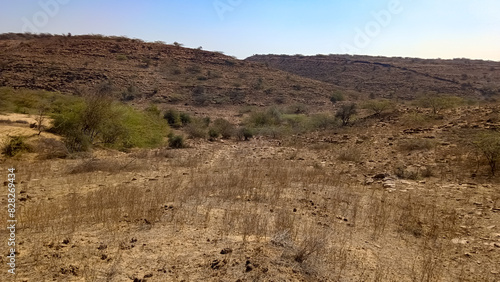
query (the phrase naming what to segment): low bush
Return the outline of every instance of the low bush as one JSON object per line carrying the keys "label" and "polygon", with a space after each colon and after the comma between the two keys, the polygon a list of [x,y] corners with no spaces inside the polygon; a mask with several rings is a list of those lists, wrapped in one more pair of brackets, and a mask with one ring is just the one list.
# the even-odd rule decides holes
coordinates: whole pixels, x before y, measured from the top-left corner
{"label": "low bush", "polygon": [[349,147],[348,148],[344,148],[339,151],[337,156],[338,160],[346,162],[358,162],[362,161],[363,154],[362,153],[359,149],[360,148]]}
{"label": "low bush", "polygon": [[165,113],[163,117],[168,123],[171,127],[175,128],[179,128],[183,125],[181,117],[180,112],[174,109],[168,109]]}
{"label": "low bush", "polygon": [[402,125],[412,127],[416,127],[425,126],[430,124],[434,121],[433,120],[430,116],[422,113],[414,112],[408,112],[410,113],[406,113],[401,117],[401,121]]}
{"label": "low bush", "polygon": [[169,136],[169,140],[168,142],[170,147],[174,149],[186,148],[184,147],[186,147],[184,139],[184,137],[180,135],[176,135],[172,134]]}
{"label": "low bush", "polygon": [[219,137],[220,136],[220,132],[216,129],[214,128],[210,128],[208,131],[209,140],[212,141],[213,141]]}
{"label": "low bush", "polygon": [[334,127],[337,123],[335,118],[333,116],[325,114],[316,114],[311,116],[309,120],[310,126],[313,129],[328,129]]}
{"label": "low bush", "polygon": [[188,113],[182,112],[181,112],[179,116],[180,118],[180,120],[183,126],[184,126],[191,123],[192,122],[192,118],[191,117]]}
{"label": "low bush", "polygon": [[329,100],[330,98],[330,101],[334,104],[340,101],[344,101],[344,95],[339,91],[337,91],[332,94],[331,93]]}
{"label": "low bush", "polygon": [[409,167],[402,165],[400,165],[395,168],[394,173],[397,177],[402,179],[417,180],[421,178],[420,172],[418,169],[408,168]]}
{"label": "low bush", "polygon": [[7,157],[13,157],[23,152],[28,152],[32,151],[32,147],[26,143],[26,137],[22,136],[10,136],[5,143],[2,148],[2,154],[3,154]]}
{"label": "low bush", "polygon": [[252,138],[253,138],[253,130],[249,129],[251,128],[244,127],[240,127],[236,132],[236,135],[239,140],[243,141],[247,141]]}
{"label": "low bush", "polygon": [[412,139],[400,140],[399,145],[400,150],[405,151],[427,150],[434,148],[435,144],[436,143],[429,139],[419,138],[416,138]]}
{"label": "low bush", "polygon": [[245,123],[254,127],[259,127],[273,125],[277,125],[281,123],[281,112],[276,108],[272,107],[265,111],[252,112],[248,118]]}
{"label": "low bush", "polygon": [[185,132],[188,134],[189,138],[199,139],[203,139],[207,137],[208,131],[208,127],[210,123],[210,121],[205,119],[201,119],[195,118],[184,128]]}
{"label": "low bush", "polygon": [[[247,128],[251,128],[254,134],[271,137],[272,138],[280,138],[292,134],[300,134],[320,129],[324,129],[331,128],[337,125],[338,123],[334,117],[326,114],[319,114],[311,115],[291,113],[283,113],[280,108],[272,107],[262,111],[250,112],[249,116],[245,119],[243,123]],[[284,112],[287,112],[286,107]]]}
{"label": "low bush", "polygon": [[234,135],[235,131],[235,127],[233,124],[226,120],[221,118],[217,118],[213,123],[213,129],[219,133],[222,137],[222,138],[227,139],[231,138]]}

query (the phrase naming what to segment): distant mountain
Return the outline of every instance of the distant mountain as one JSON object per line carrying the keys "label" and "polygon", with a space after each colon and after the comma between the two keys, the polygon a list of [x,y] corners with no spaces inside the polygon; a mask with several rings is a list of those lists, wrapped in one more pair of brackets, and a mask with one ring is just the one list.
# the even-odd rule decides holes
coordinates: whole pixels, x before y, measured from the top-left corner
{"label": "distant mountain", "polygon": [[465,97],[486,98],[500,94],[500,62],[462,59],[447,60],[433,59],[398,58],[340,55],[293,56],[281,55],[255,55],[246,59],[247,62],[259,62],[271,67],[312,79],[329,83],[342,88],[355,90],[373,97],[380,97],[410,99],[422,94],[435,93],[451,94]]}
{"label": "distant mountain", "polygon": [[346,89],[323,82],[291,74],[253,62],[239,60],[221,53],[205,51],[200,48],[196,49],[183,48],[181,44],[168,45],[162,42],[147,43],[137,39],[130,39],[123,37],[107,37],[99,35],[72,36],[41,34],[11,34],[0,34],[0,86],[21,87],[76,93],[84,93],[100,82],[110,82],[116,95],[126,101],[142,102],[175,103],[194,105],[234,104],[239,105],[267,105],[277,103],[301,103],[323,105],[329,103],[328,98],[334,91]]}

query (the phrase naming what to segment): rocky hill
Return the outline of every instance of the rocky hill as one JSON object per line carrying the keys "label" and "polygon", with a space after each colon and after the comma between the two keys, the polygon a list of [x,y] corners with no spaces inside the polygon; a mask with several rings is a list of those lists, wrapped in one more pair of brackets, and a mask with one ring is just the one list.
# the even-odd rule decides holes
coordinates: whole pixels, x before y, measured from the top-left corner
{"label": "rocky hill", "polygon": [[340,55],[295,56],[279,55],[255,55],[245,60],[249,62],[261,62],[268,66],[349,89],[368,94],[373,97],[378,97],[410,99],[420,94],[433,93],[451,94],[466,97],[487,98],[500,94],[500,62],[462,59],[446,60],[436,59],[398,58]]}
{"label": "rocky hill", "polygon": [[220,104],[224,105],[233,104],[267,105],[274,103],[289,103],[300,102],[310,104],[328,104],[328,96],[339,88],[330,84],[290,74],[255,63],[239,60],[221,53],[205,51],[200,48],[196,49],[183,48],[181,44],[168,45],[163,42],[147,43],[140,40],[121,37],[107,37],[100,35],[72,36],[41,34],[0,34],[0,86],[4,86],[76,93],[84,92],[96,84],[106,81],[111,82],[118,97],[124,100],[137,102],[152,101],[159,103],[174,103],[194,105]]}

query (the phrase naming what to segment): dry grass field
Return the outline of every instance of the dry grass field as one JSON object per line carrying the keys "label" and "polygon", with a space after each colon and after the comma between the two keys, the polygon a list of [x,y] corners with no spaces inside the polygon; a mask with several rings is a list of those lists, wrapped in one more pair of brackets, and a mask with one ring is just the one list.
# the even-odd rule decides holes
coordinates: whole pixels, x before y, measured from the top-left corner
{"label": "dry grass field", "polygon": [[[498,126],[490,117],[498,113],[498,105],[465,107],[446,111],[443,119],[429,121],[425,127],[412,125],[416,115],[401,109],[393,116],[365,120],[352,126],[289,136],[278,139],[255,137],[249,141],[225,140],[207,141],[196,139],[188,140],[189,147],[184,149],[134,149],[127,153],[106,149],[94,150],[91,155],[62,159],[41,159],[36,151],[2,161],[3,180],[7,178],[7,168],[16,168],[18,226],[17,281],[500,281],[500,186],[471,142],[475,130]],[[29,141],[35,143],[49,137],[45,132]],[[7,238],[9,230],[1,229],[0,238]],[[8,281],[7,273],[1,271],[0,280]],[[0,202],[6,205],[5,188]],[[7,221],[7,213],[1,213],[1,221]],[[2,255],[2,265],[6,265],[6,257]]]}

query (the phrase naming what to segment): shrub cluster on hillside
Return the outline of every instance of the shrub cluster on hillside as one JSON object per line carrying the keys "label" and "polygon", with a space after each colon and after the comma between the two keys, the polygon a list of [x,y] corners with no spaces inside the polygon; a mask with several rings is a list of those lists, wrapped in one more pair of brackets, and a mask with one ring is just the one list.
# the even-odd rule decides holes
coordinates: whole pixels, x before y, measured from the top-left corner
{"label": "shrub cluster on hillside", "polygon": [[10,87],[0,87],[0,112],[11,112],[25,114],[38,114],[41,109],[48,113],[51,112],[59,112],[66,105],[72,104],[79,100],[80,98],[56,92],[52,92],[41,90],[19,89],[14,89]]}
{"label": "shrub cluster on hillside", "polygon": [[415,101],[415,105],[425,108],[430,108],[433,114],[435,115],[439,114],[442,110],[448,109],[456,107],[465,103],[464,99],[459,97],[448,95],[430,95],[430,94],[421,97]]}
{"label": "shrub cluster on hillside", "polygon": [[[255,111],[251,111],[244,120],[243,123],[245,127],[252,131],[253,134],[276,138],[280,138],[286,135],[304,133],[317,130],[321,130],[338,127],[341,124],[338,119],[332,114],[321,113],[315,114],[308,114],[306,109],[296,106],[285,108],[272,107],[265,110]],[[352,119],[353,111],[349,117]]]}
{"label": "shrub cluster on hillside", "polygon": [[164,137],[168,131],[168,125],[162,118],[153,111],[147,111],[141,112],[136,110],[129,106],[120,103],[114,102],[107,96],[100,94],[86,96],[80,103],[75,103],[66,107],[59,112],[53,114],[54,123],[51,132],[62,135],[69,150],[73,152],[84,151],[88,150],[92,145],[101,145],[112,148],[119,149],[125,149],[135,147],[154,147],[162,144]]}

